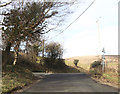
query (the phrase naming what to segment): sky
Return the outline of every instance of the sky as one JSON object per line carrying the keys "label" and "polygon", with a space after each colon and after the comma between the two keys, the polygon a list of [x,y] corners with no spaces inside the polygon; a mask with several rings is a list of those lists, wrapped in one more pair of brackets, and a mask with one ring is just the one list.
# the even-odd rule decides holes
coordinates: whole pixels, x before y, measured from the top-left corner
{"label": "sky", "polygon": [[[97,55],[102,54],[102,49],[104,48],[106,53],[104,54],[109,55],[118,55],[118,4],[119,0],[96,0],[92,6],[76,21],[66,30],[63,33],[56,37],[51,40],[52,41],[58,42],[61,43],[64,49],[64,52],[63,57],[66,58],[77,56],[93,55]],[[64,26],[66,27],[73,21],[89,6],[92,1],[93,0],[86,0],[84,3],[80,4],[78,8],[75,8],[74,12],[72,15],[68,16],[69,21],[66,21],[67,23],[68,24]],[[56,33],[52,33],[51,37],[54,37],[54,35],[59,34],[55,32]],[[99,31],[98,30],[98,25],[99,23]],[[98,19],[98,24],[96,22]],[[100,32],[100,34],[98,33],[99,32]],[[99,38],[100,36],[100,39]],[[100,41],[100,44],[99,42]]]}
{"label": "sky", "polygon": [[[96,0],[92,6],[76,21],[66,30],[61,34],[59,36],[55,37],[54,36],[58,34],[61,31],[53,32],[49,33],[49,38],[47,39],[51,39],[48,41],[53,41],[58,42],[63,46],[64,50],[64,52],[63,57],[66,58],[77,56],[93,55],[97,55],[102,54],[102,50],[104,46],[106,54],[109,55],[117,55],[118,53],[118,3],[120,0]],[[71,14],[66,17],[64,21],[63,28],[60,30],[63,30],[80,15],[91,3],[94,0],[81,0],[83,2],[79,4],[71,7],[70,8],[75,12]],[[97,19],[99,22],[99,30],[100,34],[98,36],[98,24],[96,23]],[[100,44],[99,41],[99,36],[100,38]]]}

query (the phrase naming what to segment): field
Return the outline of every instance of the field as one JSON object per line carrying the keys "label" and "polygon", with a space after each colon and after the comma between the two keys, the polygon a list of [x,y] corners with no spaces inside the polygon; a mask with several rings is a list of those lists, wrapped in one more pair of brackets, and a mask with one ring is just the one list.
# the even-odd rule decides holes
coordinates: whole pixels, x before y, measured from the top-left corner
{"label": "field", "polygon": [[[117,85],[119,81],[118,78],[118,56],[116,55],[106,55],[105,58],[105,62],[106,68],[105,66],[105,71],[102,76],[101,78],[103,81],[103,79],[108,82],[110,82]],[[98,61],[99,60],[99,56],[77,56],[79,57],[66,58],[65,61],[66,65],[71,66],[75,67],[73,66],[75,66],[73,62],[75,60],[73,59],[78,59],[79,60],[78,65],[78,67],[81,67],[88,72],[90,71],[90,66],[94,61]]]}
{"label": "field", "polygon": [[88,71],[90,67],[90,64],[97,60],[98,60],[98,56],[79,56],[81,57],[76,57],[68,58],[65,60],[69,62],[65,63],[70,66],[74,66],[74,62],[73,64],[74,59],[78,59],[79,60],[78,65],[79,67],[83,67],[84,69]]}
{"label": "field", "polygon": [[[66,58],[65,61],[66,59],[66,64],[70,66],[74,66],[74,62],[73,64],[74,59],[78,59],[79,60],[78,65],[78,66],[82,67],[87,70],[89,71],[90,65],[95,61],[99,60],[99,56],[77,56],[79,57]],[[105,56],[106,60],[105,58],[106,67],[114,70],[114,68],[117,72],[118,68],[118,56],[112,55],[109,55]]]}

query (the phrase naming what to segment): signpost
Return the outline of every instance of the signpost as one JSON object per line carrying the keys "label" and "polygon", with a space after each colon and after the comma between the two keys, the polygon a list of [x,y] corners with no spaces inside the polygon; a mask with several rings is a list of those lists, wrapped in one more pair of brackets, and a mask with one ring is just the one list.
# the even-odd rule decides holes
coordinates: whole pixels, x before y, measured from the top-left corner
{"label": "signpost", "polygon": [[103,47],[102,54],[103,52],[102,57],[102,63],[101,61],[102,67],[102,72],[105,72],[105,49]]}

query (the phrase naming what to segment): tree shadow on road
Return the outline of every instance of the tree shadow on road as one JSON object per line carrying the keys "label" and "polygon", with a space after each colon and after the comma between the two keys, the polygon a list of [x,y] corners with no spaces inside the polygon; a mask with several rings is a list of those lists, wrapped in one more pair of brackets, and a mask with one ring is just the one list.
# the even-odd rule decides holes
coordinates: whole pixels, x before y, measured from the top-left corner
{"label": "tree shadow on road", "polygon": [[57,73],[82,73],[87,71],[85,70],[84,69],[80,67],[76,67],[70,66],[65,65],[63,68],[58,69],[56,68],[52,69],[48,69],[48,72]]}

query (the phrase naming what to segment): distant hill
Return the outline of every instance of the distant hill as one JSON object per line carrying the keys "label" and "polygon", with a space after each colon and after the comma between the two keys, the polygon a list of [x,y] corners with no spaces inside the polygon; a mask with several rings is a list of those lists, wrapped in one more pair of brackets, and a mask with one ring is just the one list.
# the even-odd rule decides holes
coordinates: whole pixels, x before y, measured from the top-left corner
{"label": "distant hill", "polygon": [[[74,62],[73,61],[75,60],[73,59],[78,59],[79,61],[79,63],[90,64],[97,60],[99,60],[99,56],[75,56],[77,57],[67,58],[65,59],[68,61]],[[105,58],[107,59],[105,59],[107,63],[114,63],[112,62],[117,63],[118,63],[118,55],[106,55]]]}

